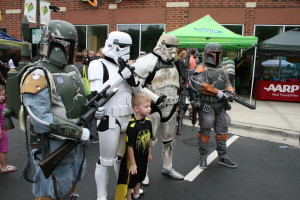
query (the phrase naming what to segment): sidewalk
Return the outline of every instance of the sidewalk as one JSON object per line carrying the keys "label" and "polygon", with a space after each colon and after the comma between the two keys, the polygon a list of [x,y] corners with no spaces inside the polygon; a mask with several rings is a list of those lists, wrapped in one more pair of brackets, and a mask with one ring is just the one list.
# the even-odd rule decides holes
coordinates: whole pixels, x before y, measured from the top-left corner
{"label": "sidewalk", "polygon": [[[256,110],[251,110],[235,102],[232,103],[232,109],[228,113],[231,118],[233,127],[245,128],[245,129],[254,127],[263,131],[267,133],[274,134],[283,134],[287,137],[300,137],[300,128],[299,124],[300,120],[300,102],[291,102],[269,101],[256,101]],[[251,104],[255,104],[255,100],[253,98]],[[248,101],[249,103],[249,97],[244,97]]]}
{"label": "sidewalk", "polygon": [[[231,116],[231,124],[229,127],[229,131],[233,131],[237,134],[245,135],[251,137],[255,137],[261,133],[272,136],[279,136],[284,138],[288,138],[292,139],[295,144],[299,145],[298,140],[300,136],[300,102],[291,102],[269,101],[256,101],[256,110],[252,110],[236,102],[232,102],[231,105],[232,109],[226,112]],[[186,119],[184,119],[184,124],[192,126],[191,121],[187,119],[188,117],[188,112],[186,112]],[[249,96],[243,96],[244,97],[249,103]],[[255,104],[255,99],[252,99],[251,104]]]}

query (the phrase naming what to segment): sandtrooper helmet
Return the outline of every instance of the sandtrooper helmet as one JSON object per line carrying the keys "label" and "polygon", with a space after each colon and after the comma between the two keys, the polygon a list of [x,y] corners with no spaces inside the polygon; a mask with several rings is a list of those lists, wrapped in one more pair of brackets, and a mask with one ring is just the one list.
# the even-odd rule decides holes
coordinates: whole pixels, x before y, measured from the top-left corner
{"label": "sandtrooper helmet", "polygon": [[220,65],[222,62],[222,57],[223,51],[220,44],[216,43],[210,43],[205,46],[204,53],[204,57],[203,59],[204,63],[208,63],[215,66]]}
{"label": "sandtrooper helmet", "polygon": [[160,36],[160,37],[155,48],[154,48],[153,52],[161,57],[164,61],[168,62],[169,61],[175,60],[176,58],[177,47],[179,44],[178,38],[176,36],[165,34],[164,34]]}
{"label": "sandtrooper helmet", "polygon": [[64,66],[67,64],[72,64],[78,39],[78,35],[75,26],[68,22],[60,20],[51,20],[48,24],[44,26],[41,37],[40,46],[40,54],[47,58],[51,62],[59,66]]}
{"label": "sandtrooper helmet", "polygon": [[105,43],[105,45],[102,51],[103,54],[108,57],[113,59],[117,64],[118,62],[118,57],[122,57],[126,63],[129,60],[130,56],[130,47],[132,44],[132,40],[129,34],[128,34],[124,32],[116,31],[112,31],[114,32],[109,33],[108,37]]}

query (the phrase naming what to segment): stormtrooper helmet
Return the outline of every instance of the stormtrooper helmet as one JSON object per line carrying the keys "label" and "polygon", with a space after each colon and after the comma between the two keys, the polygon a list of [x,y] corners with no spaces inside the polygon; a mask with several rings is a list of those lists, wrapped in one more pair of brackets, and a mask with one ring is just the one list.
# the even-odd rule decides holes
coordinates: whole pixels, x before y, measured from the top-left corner
{"label": "stormtrooper helmet", "polygon": [[214,66],[220,65],[222,62],[222,57],[223,51],[220,44],[216,43],[210,43],[205,46],[204,53],[204,57],[203,59],[204,63],[208,63]]}
{"label": "stormtrooper helmet", "polygon": [[105,45],[102,51],[103,54],[108,57],[113,59],[116,62],[114,63],[118,63],[118,57],[122,57],[125,62],[126,62],[129,60],[130,56],[130,47],[132,44],[132,40],[129,34],[128,34],[124,32],[116,31],[112,31],[114,32],[109,33],[108,37],[105,43]]}
{"label": "stormtrooper helmet", "polygon": [[164,61],[168,62],[176,59],[176,56],[177,48],[179,44],[178,38],[176,36],[165,34],[163,34],[159,39],[156,46],[153,51],[154,51],[154,53],[160,56]]}
{"label": "stormtrooper helmet", "polygon": [[51,62],[59,66],[64,66],[68,64],[72,64],[78,39],[78,35],[76,29],[74,25],[68,22],[60,20],[51,20],[48,24],[44,26],[41,37],[40,46],[40,54],[47,58]]}

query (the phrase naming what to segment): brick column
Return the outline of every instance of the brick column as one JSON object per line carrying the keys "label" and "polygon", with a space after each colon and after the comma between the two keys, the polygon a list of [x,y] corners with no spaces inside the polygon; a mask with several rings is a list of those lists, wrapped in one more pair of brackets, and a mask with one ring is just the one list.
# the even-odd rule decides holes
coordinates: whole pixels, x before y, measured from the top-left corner
{"label": "brick column", "polygon": [[166,3],[166,32],[170,32],[171,31],[179,28],[184,26],[188,24],[189,5],[189,2],[170,2]]}
{"label": "brick column", "polygon": [[116,13],[117,5],[118,4],[109,4],[109,32],[116,31],[117,29],[116,25],[117,25]]}
{"label": "brick column", "polygon": [[253,36],[254,34],[254,28],[255,18],[255,14],[256,2],[246,2],[246,6],[245,27],[244,35],[247,36]]}

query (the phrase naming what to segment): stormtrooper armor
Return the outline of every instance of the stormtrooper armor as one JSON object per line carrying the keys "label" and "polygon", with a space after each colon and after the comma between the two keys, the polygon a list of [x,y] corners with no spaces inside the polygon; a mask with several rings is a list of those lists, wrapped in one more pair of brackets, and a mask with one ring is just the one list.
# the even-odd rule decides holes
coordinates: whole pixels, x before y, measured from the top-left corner
{"label": "stormtrooper armor", "polygon": [[235,168],[237,165],[229,159],[226,153],[226,143],[228,131],[228,126],[230,123],[230,118],[226,111],[228,107],[228,100],[230,97],[222,91],[227,90],[234,92],[234,90],[229,80],[228,75],[223,65],[220,64],[222,60],[222,47],[218,44],[207,44],[204,51],[204,63],[196,67],[190,81],[190,87],[194,90],[199,93],[200,98],[198,104],[200,105],[198,108],[200,129],[198,133],[199,143],[200,163],[199,161],[200,167],[204,169],[207,168],[207,154],[209,150],[208,141],[209,141],[211,129],[214,128],[216,135],[217,150],[219,157],[219,163],[228,167]]}
{"label": "stormtrooper armor", "polygon": [[[179,80],[180,76],[179,71],[174,63],[176,59],[176,54],[178,43],[177,37],[171,35],[164,34],[159,39],[156,46],[153,51],[153,52],[140,57],[131,65],[135,67],[136,78],[141,84],[142,88],[142,92],[146,93],[152,100],[152,106],[151,104],[152,113],[149,117],[152,123],[153,135],[155,139],[158,129],[160,126],[162,135],[161,136],[163,144],[163,165],[162,172],[176,179],[183,179],[183,176],[174,170],[172,166],[173,150],[175,146],[175,142],[174,138],[176,130],[176,108],[178,100],[178,93],[180,85]],[[148,179],[147,175],[146,179]]]}
{"label": "stormtrooper armor", "polygon": [[108,85],[111,85],[110,89],[118,88],[118,92],[105,104],[105,117],[97,121],[97,128],[98,132],[100,153],[99,160],[96,164],[95,176],[97,188],[97,200],[107,200],[107,184],[109,176],[108,167],[114,167],[117,178],[118,177],[120,162],[120,157],[122,154],[122,150],[127,126],[133,112],[131,105],[131,99],[133,91],[139,92],[138,88],[134,88],[135,90],[129,85],[127,81],[132,75],[131,71],[127,68],[120,70],[120,66],[118,63],[118,58],[121,57],[125,60],[128,60],[130,51],[130,46],[132,43],[131,37],[127,33],[115,31],[110,33],[106,41],[105,46],[102,51],[105,57],[91,62],[88,69],[88,75],[90,83],[91,91],[99,91]]}

